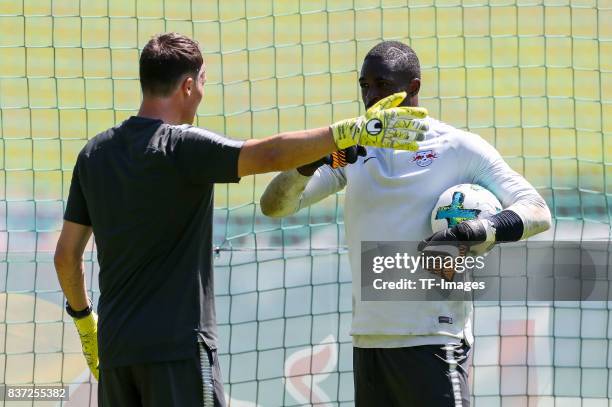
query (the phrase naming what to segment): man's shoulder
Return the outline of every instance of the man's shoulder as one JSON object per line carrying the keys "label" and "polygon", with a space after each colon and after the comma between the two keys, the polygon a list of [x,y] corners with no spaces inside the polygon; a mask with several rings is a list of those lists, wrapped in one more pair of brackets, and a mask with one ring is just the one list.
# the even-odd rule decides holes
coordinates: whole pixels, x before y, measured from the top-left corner
{"label": "man's shoulder", "polygon": [[172,126],[157,120],[134,117],[132,117],[124,121],[97,134],[86,143],[80,154],[88,157],[95,152],[112,148],[116,143],[119,138],[126,138],[133,141],[138,138],[144,133],[152,135],[157,134],[164,135],[170,133],[180,134],[179,126]]}
{"label": "man's shoulder", "polygon": [[426,120],[429,125],[429,129],[426,135],[427,138],[444,137],[463,137],[467,134],[473,134],[461,129],[455,127],[440,120],[428,116]]}
{"label": "man's shoulder", "polygon": [[204,139],[215,142],[226,142],[230,140],[227,136],[208,129],[191,125],[184,124],[182,125],[175,125],[169,126],[172,133],[179,137],[189,139]]}
{"label": "man's shoulder", "polygon": [[191,146],[198,145],[204,146],[207,148],[211,147],[228,148],[234,148],[238,149],[242,147],[245,141],[228,137],[224,135],[208,129],[189,125],[180,125],[178,126],[171,126],[172,131],[177,137],[179,139]]}
{"label": "man's shoulder", "polygon": [[431,139],[442,138],[449,141],[455,148],[466,148],[471,149],[475,147],[488,145],[487,141],[477,134],[466,130],[460,129],[436,119],[429,117],[427,119],[430,126],[429,130],[426,134],[426,139]]}
{"label": "man's shoulder", "polygon": [[80,155],[87,158],[92,154],[101,148],[103,148],[112,142],[120,125],[117,125],[101,132],[89,139],[81,151]]}

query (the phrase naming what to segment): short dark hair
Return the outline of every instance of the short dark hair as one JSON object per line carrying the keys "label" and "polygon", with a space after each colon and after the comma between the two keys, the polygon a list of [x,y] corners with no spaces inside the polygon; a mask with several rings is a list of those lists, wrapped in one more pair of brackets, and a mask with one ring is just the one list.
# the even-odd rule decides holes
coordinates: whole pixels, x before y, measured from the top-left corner
{"label": "short dark hair", "polygon": [[418,57],[412,48],[402,42],[396,41],[383,41],[372,48],[365,57],[365,59],[372,58],[380,58],[391,65],[392,68],[396,70],[404,73],[408,76],[408,80],[421,77],[420,65]]}
{"label": "short dark hair", "polygon": [[203,63],[203,58],[197,42],[181,34],[171,32],[154,36],[145,46],[141,52],[139,65],[140,81],[143,94],[153,96],[168,96],[175,88],[180,80],[187,74],[192,75],[195,79]]}

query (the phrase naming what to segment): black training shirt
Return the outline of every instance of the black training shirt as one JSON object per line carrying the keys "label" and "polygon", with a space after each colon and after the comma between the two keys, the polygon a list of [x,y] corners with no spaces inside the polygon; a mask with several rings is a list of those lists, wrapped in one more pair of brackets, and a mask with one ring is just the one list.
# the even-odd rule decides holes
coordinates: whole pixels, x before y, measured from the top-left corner
{"label": "black training shirt", "polygon": [[197,332],[201,333],[210,347],[216,347],[216,332],[212,264],[212,227],[214,183],[238,182],[237,167],[239,152],[243,142],[228,139],[206,130],[186,125],[177,126],[165,124],[160,120],[132,117],[119,125],[101,133],[88,142],[79,155],[75,166],[64,218],[69,221],[92,226],[98,253],[100,298],[98,306],[99,322],[98,328],[100,367],[105,368],[141,363],[189,358],[196,354]]}

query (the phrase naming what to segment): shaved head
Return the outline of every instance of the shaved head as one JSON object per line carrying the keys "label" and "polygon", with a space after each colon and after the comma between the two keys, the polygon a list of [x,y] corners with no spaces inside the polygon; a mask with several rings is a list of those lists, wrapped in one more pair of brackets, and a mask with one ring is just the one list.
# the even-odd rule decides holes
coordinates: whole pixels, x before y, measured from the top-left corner
{"label": "shaved head", "polygon": [[365,57],[366,60],[372,58],[379,58],[383,61],[394,71],[403,75],[407,81],[411,81],[412,79],[421,77],[420,66],[419,60],[414,50],[407,45],[398,41],[383,41],[372,48]]}
{"label": "shaved head", "polygon": [[420,80],[421,74],[419,61],[417,55],[409,46],[398,41],[383,41],[372,48],[365,57],[361,70],[359,80],[363,102],[367,109],[381,99],[397,92],[406,92],[407,96],[402,103],[403,106],[418,106],[418,93],[420,89]]}

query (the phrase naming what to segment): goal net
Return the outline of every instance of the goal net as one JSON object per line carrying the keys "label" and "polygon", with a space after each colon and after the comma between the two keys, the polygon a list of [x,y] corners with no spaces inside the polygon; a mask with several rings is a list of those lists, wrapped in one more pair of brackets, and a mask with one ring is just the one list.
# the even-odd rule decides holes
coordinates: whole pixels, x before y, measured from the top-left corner
{"label": "goal net", "polygon": [[[420,57],[422,72],[421,103],[433,117],[479,134],[494,145],[514,169],[525,176],[545,198],[556,220],[551,239],[562,233],[579,241],[592,233],[609,237],[612,166],[612,2],[585,0],[518,1],[392,0],[234,1],[142,0],[3,0],[0,4],[0,338],[0,384],[70,384],[71,398],[64,406],[95,406],[97,386],[91,382],[76,333],[65,312],[52,261],[74,162],[86,139],[136,113],[139,103],[138,52],[155,32],[176,31],[197,38],[205,54],[208,80],[196,124],[236,138],[258,138],[279,132],[319,126],[363,112],[357,80],[361,62],[368,49],[383,39],[398,39],[411,45]],[[257,203],[272,175],[245,177],[239,185],[217,185],[214,217],[215,271],[221,361],[226,392],[233,406],[352,405],[351,282],[344,236],[342,192],[289,218],[278,220],[263,217]],[[474,325],[476,343],[471,372],[474,406],[606,406],[612,389],[609,303],[604,302],[482,303],[476,307]],[[94,302],[99,296],[95,250],[91,244],[86,251],[86,277]]]}

